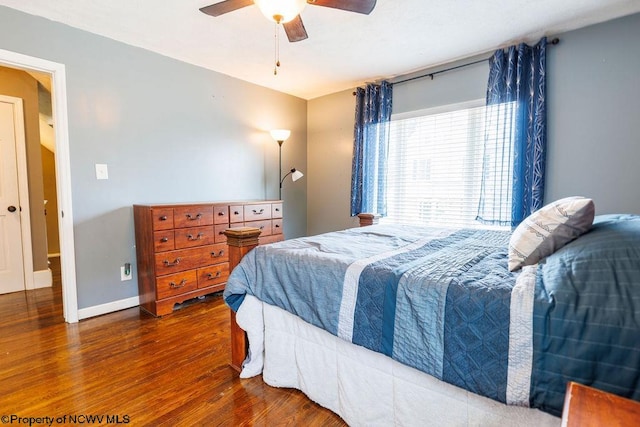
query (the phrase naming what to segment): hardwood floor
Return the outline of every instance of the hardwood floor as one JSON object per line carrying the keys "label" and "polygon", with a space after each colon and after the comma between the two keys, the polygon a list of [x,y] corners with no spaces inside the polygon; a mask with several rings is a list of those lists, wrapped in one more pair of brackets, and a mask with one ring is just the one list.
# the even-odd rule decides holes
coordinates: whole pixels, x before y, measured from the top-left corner
{"label": "hardwood floor", "polygon": [[[209,296],[203,302],[191,305],[158,319],[143,313],[137,307],[71,324],[63,323],[60,281],[54,281],[54,287],[0,296],[0,415],[28,417],[99,415],[119,416],[120,424],[162,426],[273,426],[277,425],[306,426],[341,426],[346,425],[338,416],[314,403],[297,390],[273,388],[263,383],[261,377],[241,380],[229,366],[228,310],[220,296]],[[108,424],[105,417],[100,425]]]}

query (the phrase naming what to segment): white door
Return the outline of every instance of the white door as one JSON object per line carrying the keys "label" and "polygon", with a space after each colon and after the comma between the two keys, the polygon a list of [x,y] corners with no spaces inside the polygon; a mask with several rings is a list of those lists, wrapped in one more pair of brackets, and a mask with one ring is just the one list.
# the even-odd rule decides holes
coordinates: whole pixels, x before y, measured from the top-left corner
{"label": "white door", "polygon": [[18,174],[16,156],[16,144],[24,144],[24,124],[22,104],[22,99],[0,95],[0,294],[25,290],[21,225],[18,184]]}

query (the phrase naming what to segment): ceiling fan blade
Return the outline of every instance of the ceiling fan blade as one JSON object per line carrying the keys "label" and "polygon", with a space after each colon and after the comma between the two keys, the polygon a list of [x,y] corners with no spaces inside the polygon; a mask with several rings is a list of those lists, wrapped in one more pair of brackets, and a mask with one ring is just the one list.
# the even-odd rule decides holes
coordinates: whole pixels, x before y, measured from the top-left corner
{"label": "ceiling fan blade", "polygon": [[307,0],[307,4],[327,7],[349,11],[364,14],[370,14],[374,8],[376,4],[376,0]]}
{"label": "ceiling fan blade", "polygon": [[285,31],[290,42],[296,42],[304,40],[308,38],[307,32],[299,14],[294,19],[288,22],[283,24]]}
{"label": "ceiling fan blade", "polygon": [[200,8],[199,10],[204,13],[216,17],[226,13],[231,12],[236,10],[254,4],[253,0],[224,0],[224,1]]}

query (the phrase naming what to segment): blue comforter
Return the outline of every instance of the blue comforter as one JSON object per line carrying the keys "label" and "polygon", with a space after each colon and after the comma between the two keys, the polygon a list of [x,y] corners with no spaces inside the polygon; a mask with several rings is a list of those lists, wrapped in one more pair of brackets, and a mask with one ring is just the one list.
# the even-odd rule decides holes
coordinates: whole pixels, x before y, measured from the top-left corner
{"label": "blue comforter", "polygon": [[531,405],[557,415],[561,413],[567,382],[574,381],[629,398],[640,401],[640,215],[603,215],[597,216],[590,231],[545,259],[538,267],[535,291],[533,357],[531,393]]}
{"label": "blue comforter", "polygon": [[[557,373],[546,366],[562,362],[549,362],[545,349],[549,347],[547,326],[550,311],[564,319],[580,315],[567,310],[556,314],[551,290],[545,290],[549,267],[539,266],[525,267],[522,272],[512,273],[507,270],[507,244],[510,236],[508,232],[466,229],[460,230],[378,225],[286,241],[259,247],[247,254],[229,278],[224,294],[227,304],[236,311],[247,293],[267,303],[280,307],[341,338],[384,354],[442,380],[504,403],[527,406],[532,405],[557,415],[562,409],[562,399],[547,393],[550,385],[566,387],[567,377],[556,381]],[[635,329],[628,338],[637,339],[640,312],[636,312]],[[544,372],[554,379],[544,379]]]}

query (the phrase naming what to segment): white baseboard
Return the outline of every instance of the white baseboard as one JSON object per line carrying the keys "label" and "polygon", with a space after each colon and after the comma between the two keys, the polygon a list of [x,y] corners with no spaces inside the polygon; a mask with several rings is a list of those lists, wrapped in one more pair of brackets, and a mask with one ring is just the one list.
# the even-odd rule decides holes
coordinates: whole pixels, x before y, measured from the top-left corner
{"label": "white baseboard", "polygon": [[140,304],[139,296],[132,297],[95,306],[79,309],[78,310],[78,319],[80,320],[105,314],[137,306]]}
{"label": "white baseboard", "polygon": [[33,289],[36,289],[48,287],[52,287],[52,273],[50,269],[45,270],[34,271],[33,275],[34,279],[34,285]]}

